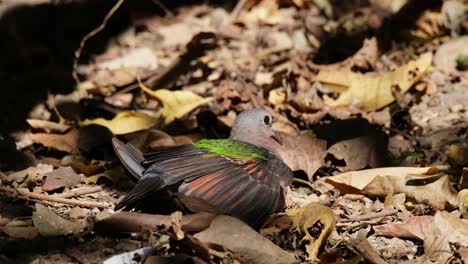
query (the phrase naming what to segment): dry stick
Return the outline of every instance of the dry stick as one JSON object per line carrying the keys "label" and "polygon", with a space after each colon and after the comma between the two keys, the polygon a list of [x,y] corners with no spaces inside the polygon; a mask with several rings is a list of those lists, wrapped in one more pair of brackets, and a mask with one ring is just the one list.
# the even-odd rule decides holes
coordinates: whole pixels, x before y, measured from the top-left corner
{"label": "dry stick", "polygon": [[235,7],[231,13],[230,15],[230,19],[229,23],[232,23],[232,21],[236,20],[242,10],[247,2],[249,1],[247,0],[239,0]]}
{"label": "dry stick", "polygon": [[45,201],[49,202],[53,202],[71,205],[86,207],[90,207],[107,208],[111,206],[107,203],[96,202],[90,201],[84,201],[68,199],[61,197],[36,193],[20,189],[15,190],[15,189],[7,187],[0,187],[0,190],[13,194],[19,193],[25,197],[20,196],[17,198],[28,199],[34,199],[40,202]]}
{"label": "dry stick", "polygon": [[369,242],[367,238],[367,232],[364,230],[360,230],[358,233],[356,238],[353,238],[349,241],[349,245],[356,249],[360,254],[363,257],[370,263],[380,264],[384,264],[387,262],[380,257],[378,253],[372,246]]}
{"label": "dry stick", "polygon": [[341,222],[355,221],[358,221],[367,220],[375,218],[389,216],[398,213],[399,209],[392,209],[390,210],[383,210],[380,212],[374,212],[356,216],[351,216],[347,218],[349,219],[345,219]]}
{"label": "dry stick", "polygon": [[74,79],[78,86],[80,83],[80,81],[78,77],[77,71],[78,61],[81,56],[82,51],[86,42],[87,41],[92,37],[97,34],[101,31],[106,27],[108,21],[114,13],[115,13],[125,0],[119,0],[111,9],[104,18],[102,23],[96,28],[87,34],[81,39],[79,47],[75,52],[75,56],[73,64],[73,69],[72,74]]}
{"label": "dry stick", "polygon": [[93,186],[91,187],[83,187],[74,189],[67,192],[55,195],[57,197],[66,198],[70,198],[76,196],[80,196],[82,195],[94,193],[102,191],[102,187],[100,186]]}

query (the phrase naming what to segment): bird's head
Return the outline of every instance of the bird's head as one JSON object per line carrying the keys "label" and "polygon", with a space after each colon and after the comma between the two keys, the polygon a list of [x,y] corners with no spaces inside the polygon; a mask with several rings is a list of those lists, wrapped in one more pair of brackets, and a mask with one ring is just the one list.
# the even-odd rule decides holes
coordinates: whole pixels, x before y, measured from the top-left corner
{"label": "bird's head", "polygon": [[256,108],[242,112],[238,117],[237,117],[232,128],[230,136],[231,139],[239,140],[251,143],[252,144],[263,147],[269,150],[273,150],[276,146],[278,142],[281,146],[282,142],[280,135],[277,131],[272,128],[272,124],[273,120],[271,115],[263,108]]}

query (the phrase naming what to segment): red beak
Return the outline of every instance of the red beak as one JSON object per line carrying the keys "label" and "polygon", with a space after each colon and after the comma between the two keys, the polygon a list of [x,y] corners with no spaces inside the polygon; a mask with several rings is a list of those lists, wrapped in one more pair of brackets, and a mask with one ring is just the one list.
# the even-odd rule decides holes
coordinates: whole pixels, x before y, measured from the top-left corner
{"label": "red beak", "polygon": [[281,136],[278,131],[274,130],[272,130],[272,135],[271,137],[281,145],[283,144]]}

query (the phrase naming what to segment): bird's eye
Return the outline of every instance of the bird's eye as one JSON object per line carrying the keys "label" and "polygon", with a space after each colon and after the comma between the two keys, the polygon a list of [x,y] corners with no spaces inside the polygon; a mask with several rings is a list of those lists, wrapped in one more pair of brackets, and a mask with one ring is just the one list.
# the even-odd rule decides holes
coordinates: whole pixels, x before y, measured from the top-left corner
{"label": "bird's eye", "polygon": [[265,116],[264,119],[264,123],[267,125],[269,125],[271,120],[270,121],[270,117],[269,116]]}

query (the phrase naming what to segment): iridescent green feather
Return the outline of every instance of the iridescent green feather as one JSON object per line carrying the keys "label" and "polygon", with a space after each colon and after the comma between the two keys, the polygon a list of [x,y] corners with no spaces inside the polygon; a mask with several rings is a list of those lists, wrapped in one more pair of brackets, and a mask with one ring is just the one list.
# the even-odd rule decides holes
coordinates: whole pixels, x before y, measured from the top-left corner
{"label": "iridescent green feather", "polygon": [[264,149],[248,143],[236,140],[226,139],[219,139],[213,140],[203,139],[198,142],[193,144],[194,147],[208,150],[212,153],[238,159],[242,159],[261,158],[266,159],[269,153]]}

